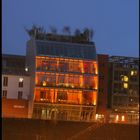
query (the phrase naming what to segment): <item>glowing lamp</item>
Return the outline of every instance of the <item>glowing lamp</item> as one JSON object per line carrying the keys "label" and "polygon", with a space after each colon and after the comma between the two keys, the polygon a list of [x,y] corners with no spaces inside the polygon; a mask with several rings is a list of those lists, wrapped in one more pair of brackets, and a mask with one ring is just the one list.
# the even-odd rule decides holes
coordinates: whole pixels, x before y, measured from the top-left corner
{"label": "glowing lamp", "polygon": [[19,78],[19,82],[23,82],[23,78]]}
{"label": "glowing lamp", "polygon": [[45,86],[46,86],[46,81],[43,81],[42,85]]}

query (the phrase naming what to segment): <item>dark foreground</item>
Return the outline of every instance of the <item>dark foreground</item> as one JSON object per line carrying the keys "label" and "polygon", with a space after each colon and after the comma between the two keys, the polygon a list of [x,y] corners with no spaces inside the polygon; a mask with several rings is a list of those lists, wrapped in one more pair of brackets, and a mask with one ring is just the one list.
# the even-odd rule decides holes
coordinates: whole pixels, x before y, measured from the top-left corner
{"label": "dark foreground", "polygon": [[41,120],[21,119],[8,119],[4,118],[6,119],[2,119],[2,140],[139,140],[139,127],[138,125],[118,124],[104,124],[94,123],[78,122],[58,121],[51,121],[47,120],[45,121]]}

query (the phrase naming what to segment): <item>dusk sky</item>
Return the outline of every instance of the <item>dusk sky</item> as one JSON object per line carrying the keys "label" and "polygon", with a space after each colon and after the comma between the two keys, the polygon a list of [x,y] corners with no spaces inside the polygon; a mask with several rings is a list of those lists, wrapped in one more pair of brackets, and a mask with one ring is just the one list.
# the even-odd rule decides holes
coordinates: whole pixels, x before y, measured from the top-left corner
{"label": "dusk sky", "polygon": [[96,45],[97,53],[102,53],[112,55],[127,56],[131,56],[138,57],[139,53],[139,19],[138,10],[139,0],[2,0],[2,53],[11,54],[17,54],[26,55],[26,42],[29,38],[23,27],[31,28],[32,24],[41,25],[48,31],[50,26],[55,26],[58,30],[58,32],[62,32],[62,28],[65,26],[69,26],[73,32],[77,28],[82,29],[86,27],[92,28],[95,32],[93,39]]}

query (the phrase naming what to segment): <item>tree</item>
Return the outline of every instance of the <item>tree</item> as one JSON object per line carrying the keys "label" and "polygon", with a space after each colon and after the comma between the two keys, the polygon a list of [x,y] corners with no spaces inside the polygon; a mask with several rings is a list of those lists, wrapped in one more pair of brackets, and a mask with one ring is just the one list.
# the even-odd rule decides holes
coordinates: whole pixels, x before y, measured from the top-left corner
{"label": "tree", "polygon": [[46,32],[43,27],[39,26],[38,28],[37,26],[33,24],[32,28],[30,29],[25,28],[26,31],[30,37],[39,38],[45,39],[45,36]]}
{"label": "tree", "polygon": [[76,36],[80,36],[81,35],[81,31],[78,29],[76,29],[74,33]]}
{"label": "tree", "polygon": [[89,38],[90,32],[88,28],[84,28],[83,34],[87,41],[89,41]]}
{"label": "tree", "polygon": [[65,26],[63,29],[63,33],[69,35],[71,34],[70,27],[69,26]]}
{"label": "tree", "polygon": [[92,29],[90,29],[90,34],[89,38],[91,41],[94,35],[94,30]]}
{"label": "tree", "polygon": [[91,41],[94,33],[92,29],[86,28],[85,27],[83,33],[87,41]]}

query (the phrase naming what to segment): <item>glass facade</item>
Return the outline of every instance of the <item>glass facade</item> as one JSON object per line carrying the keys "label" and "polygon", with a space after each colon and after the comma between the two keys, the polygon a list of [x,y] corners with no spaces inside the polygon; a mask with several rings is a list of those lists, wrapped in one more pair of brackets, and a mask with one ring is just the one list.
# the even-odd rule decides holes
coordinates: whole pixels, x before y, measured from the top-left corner
{"label": "glass facade", "polygon": [[64,72],[72,73],[83,74],[93,74],[93,75],[97,74],[97,65],[96,61],[90,60],[86,61],[88,60],[72,59],[63,58],[55,57],[57,58],[43,57],[38,57],[37,61],[36,62],[36,70],[41,71],[48,71],[61,72],[59,73]]}
{"label": "glass facade", "polygon": [[94,115],[96,110],[97,98],[98,76],[97,62],[96,57],[96,53],[94,44],[82,44],[70,43],[64,42],[66,43],[51,41],[44,41],[36,40],[34,48],[36,53],[35,56],[35,74],[34,81],[35,79],[34,95],[33,100],[34,98],[33,111],[33,118],[51,119],[72,120],[94,120]]}
{"label": "glass facade", "polygon": [[[35,101],[39,102],[60,103],[78,104],[91,105],[96,105],[97,87],[98,80],[97,77],[97,62],[95,61],[88,61],[71,59],[59,58],[40,57],[36,57],[36,75],[35,82],[36,86],[35,93]],[[41,94],[43,93],[44,95]]]}
{"label": "glass facade", "polygon": [[49,55],[63,57],[77,58],[86,59],[94,59],[95,61],[96,57],[96,53],[94,52],[96,52],[94,44],[90,45],[84,44],[68,43],[64,43],[52,41],[38,41],[40,40],[36,41],[36,51],[37,55]]}

